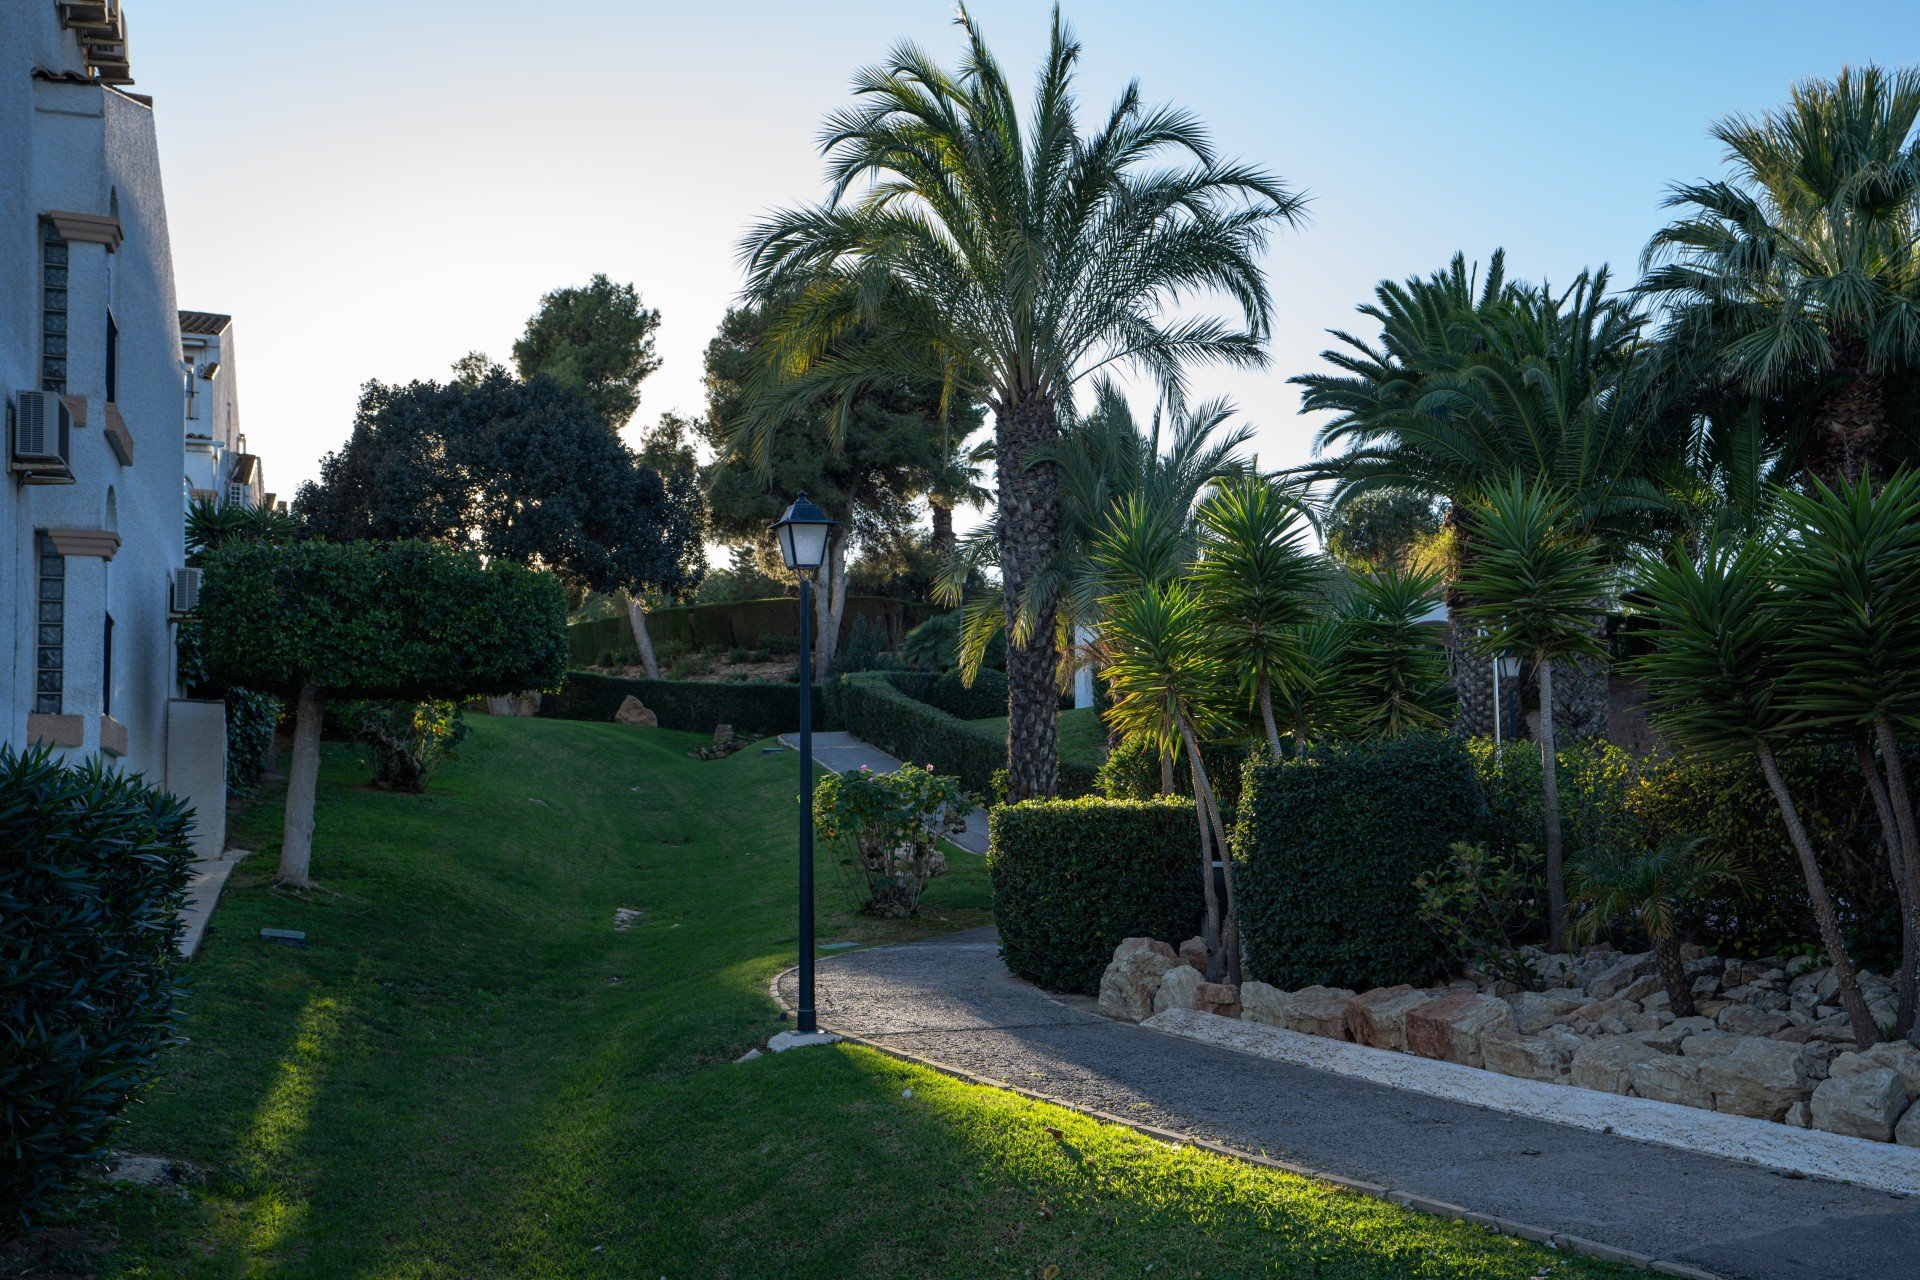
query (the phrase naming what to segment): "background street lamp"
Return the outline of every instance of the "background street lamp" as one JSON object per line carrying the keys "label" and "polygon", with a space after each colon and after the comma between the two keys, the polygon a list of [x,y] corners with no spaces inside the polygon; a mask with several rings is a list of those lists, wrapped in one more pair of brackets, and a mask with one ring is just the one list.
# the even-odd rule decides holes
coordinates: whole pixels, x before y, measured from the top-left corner
{"label": "background street lamp", "polygon": [[813,615],[811,596],[813,578],[825,562],[828,541],[835,522],[802,492],[773,526],[786,567],[800,577],[800,670],[799,747],[802,797],[799,832],[799,958],[796,1030],[804,1036],[817,1032],[814,993],[813,839],[814,835],[811,704],[811,634]]}
{"label": "background street lamp", "polygon": [[1520,657],[1509,652],[1502,652],[1492,659],[1492,683],[1494,739],[1497,761],[1499,748],[1503,739],[1503,716],[1501,696],[1501,684],[1503,679],[1511,681],[1518,677],[1521,663]]}

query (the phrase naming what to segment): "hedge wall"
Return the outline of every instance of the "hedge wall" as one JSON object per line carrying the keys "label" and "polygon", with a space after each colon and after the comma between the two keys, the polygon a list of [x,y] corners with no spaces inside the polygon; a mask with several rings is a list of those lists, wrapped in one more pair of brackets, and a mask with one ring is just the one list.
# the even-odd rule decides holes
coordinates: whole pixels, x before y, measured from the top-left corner
{"label": "hedge wall", "polygon": [[[865,672],[841,677],[833,683],[830,701],[839,727],[905,761],[933,764],[938,773],[957,775],[966,789],[990,797],[994,773],[1007,767],[1005,730],[958,717],[924,701],[944,677],[922,672]],[[1095,770],[1063,760],[1060,765],[1060,792],[1067,796],[1085,795],[1093,790]]]}
{"label": "hedge wall", "polygon": [[988,866],[1002,954],[1011,971],[1050,989],[1093,995],[1120,939],[1146,935],[1176,944],[1198,932],[1204,912],[1194,812],[1190,803],[1177,800],[1119,801],[1085,799],[1030,802],[994,808],[990,813]]}
{"label": "hedge wall", "polygon": [[[560,692],[543,697],[539,713],[542,717],[579,720],[610,721],[626,696],[636,696],[657,715],[662,728],[709,733],[719,723],[729,723],[743,736],[759,737],[798,730],[799,695],[797,684],[678,681],[612,677],[589,672],[570,671]],[[813,722],[816,730],[840,727],[829,720],[829,705],[819,684],[813,688]]]}
{"label": "hedge wall", "polygon": [[1302,760],[1255,763],[1247,767],[1234,842],[1238,910],[1250,976],[1289,990],[1316,983],[1362,989],[1405,982],[1422,983],[1444,975],[1447,960],[1433,932],[1418,919],[1414,878],[1443,864],[1454,841],[1483,839],[1488,823],[1488,808],[1465,748],[1453,738],[1411,737],[1396,740],[1329,746]]}
{"label": "hedge wall", "polygon": [[[665,607],[647,613],[648,632],[656,646],[677,642],[693,649],[711,647],[751,649],[759,647],[763,636],[799,637],[798,601],[794,597],[775,597],[731,603]],[[884,630],[888,647],[897,647],[909,629],[942,611],[933,605],[877,597],[849,596],[841,624],[843,638],[859,617]],[[578,666],[596,664],[604,653],[637,654],[630,625],[624,615],[574,624],[568,628],[570,664]]]}

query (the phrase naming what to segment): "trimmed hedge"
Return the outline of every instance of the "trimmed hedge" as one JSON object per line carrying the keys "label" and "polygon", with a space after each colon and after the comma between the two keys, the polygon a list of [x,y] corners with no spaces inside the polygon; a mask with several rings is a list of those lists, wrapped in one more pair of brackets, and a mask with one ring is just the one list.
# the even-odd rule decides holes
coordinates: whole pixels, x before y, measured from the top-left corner
{"label": "trimmed hedge", "polygon": [[1198,932],[1204,912],[1195,816],[1191,803],[1177,800],[1115,801],[1085,798],[1004,805],[991,810],[988,860],[995,920],[1005,961],[1012,972],[1051,989],[1093,995],[1118,943],[1127,936],[1147,936],[1176,944]]}
{"label": "trimmed hedge", "polygon": [[[731,724],[741,736],[758,737],[797,731],[799,716],[799,686],[779,683],[678,681],[612,677],[589,672],[570,671],[560,692],[543,697],[539,713],[542,717],[574,720],[611,721],[626,695],[636,696],[655,713],[662,728],[707,733],[720,723]],[[841,727],[830,719],[829,703],[820,684],[813,688],[813,726],[817,731]]]}
{"label": "trimmed hedge", "polygon": [[[731,603],[665,607],[647,612],[648,633],[656,646],[679,643],[692,650],[709,647],[759,649],[763,636],[799,638],[798,598],[774,597]],[[841,629],[843,640],[858,618],[884,630],[888,647],[896,647],[913,627],[942,611],[935,606],[880,597],[850,596],[846,603]],[[617,616],[574,624],[568,628],[569,664],[581,667],[598,662],[604,653],[638,654],[628,619]]]}
{"label": "trimmed hedge", "polygon": [[178,915],[191,861],[191,815],[180,801],[95,761],[76,766],[56,762],[44,748],[21,753],[0,746],[0,1099],[0,1240],[29,1223],[54,1195],[72,1182],[83,1162],[101,1155],[128,1102],[157,1072],[159,1051],[171,1042],[177,989],[174,974]]}
{"label": "trimmed hedge", "polygon": [[1006,716],[1008,706],[1008,682],[1003,670],[982,669],[969,689],[958,671],[947,671],[938,676],[918,699],[962,720],[976,720]]}
{"label": "trimmed hedge", "polygon": [[[923,700],[945,677],[923,672],[866,672],[844,676],[833,682],[831,702],[839,727],[905,761],[933,764],[936,772],[958,776],[964,788],[981,795],[992,795],[993,775],[1008,766],[1005,730],[953,715]],[[1060,791],[1065,796],[1086,795],[1094,789],[1095,769],[1063,760],[1060,764]],[[995,714],[1005,714],[1004,702]]]}
{"label": "trimmed hedge", "polygon": [[1318,983],[1361,990],[1404,982],[1419,984],[1445,975],[1447,958],[1437,936],[1419,920],[1414,879],[1443,865],[1453,842],[1485,838],[1490,815],[1471,761],[1458,739],[1419,736],[1330,746],[1302,759],[1248,765],[1235,835],[1237,906],[1250,976],[1288,990]]}

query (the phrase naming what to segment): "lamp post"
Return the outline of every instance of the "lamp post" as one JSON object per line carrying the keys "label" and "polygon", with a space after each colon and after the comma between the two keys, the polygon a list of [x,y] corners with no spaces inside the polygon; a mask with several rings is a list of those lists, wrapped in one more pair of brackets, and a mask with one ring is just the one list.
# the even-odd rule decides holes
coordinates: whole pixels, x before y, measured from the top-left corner
{"label": "lamp post", "polygon": [[1519,657],[1509,652],[1496,655],[1492,660],[1492,680],[1494,737],[1497,761],[1503,735],[1503,719],[1501,697],[1501,682],[1503,678],[1510,680],[1518,677],[1520,664]]}
{"label": "lamp post", "polygon": [[799,828],[799,956],[796,1031],[805,1036],[817,1032],[814,992],[813,840],[814,836],[811,709],[812,665],[811,645],[813,577],[826,561],[826,550],[835,522],[802,492],[773,526],[786,567],[798,575],[800,588],[800,671],[799,748],[802,798]]}

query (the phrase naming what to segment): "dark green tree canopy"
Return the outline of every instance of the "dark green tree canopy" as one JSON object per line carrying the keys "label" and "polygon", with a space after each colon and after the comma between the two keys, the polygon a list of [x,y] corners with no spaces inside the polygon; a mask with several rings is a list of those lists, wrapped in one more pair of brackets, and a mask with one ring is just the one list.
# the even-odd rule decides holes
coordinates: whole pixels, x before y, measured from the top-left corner
{"label": "dark green tree canopy", "polygon": [[322,461],[320,482],[302,486],[294,506],[316,534],[335,541],[427,539],[554,571],[573,586],[606,592],[647,587],[675,593],[698,581],[704,524],[696,475],[678,466],[664,478],[608,431],[582,395],[546,376],[520,383],[496,365],[452,383],[366,384],[350,440]]}
{"label": "dark green tree canopy", "polygon": [[280,546],[259,542],[239,542],[209,556],[200,610],[208,665],[221,681],[291,697],[310,684],[334,694],[360,698],[452,698],[556,687],[565,672],[565,593],[557,578],[501,559],[484,565],[479,556],[428,542],[334,543],[311,541]]}
{"label": "dark green tree canopy", "polygon": [[661,321],[658,310],[644,307],[634,285],[612,283],[605,274],[595,274],[586,286],[560,288],[543,296],[538,311],[530,318],[523,336],[513,346],[513,359],[522,378],[530,382],[543,374],[582,392],[606,425],[616,431],[625,426],[639,406],[639,385],[660,363],[655,353],[655,334]]}

